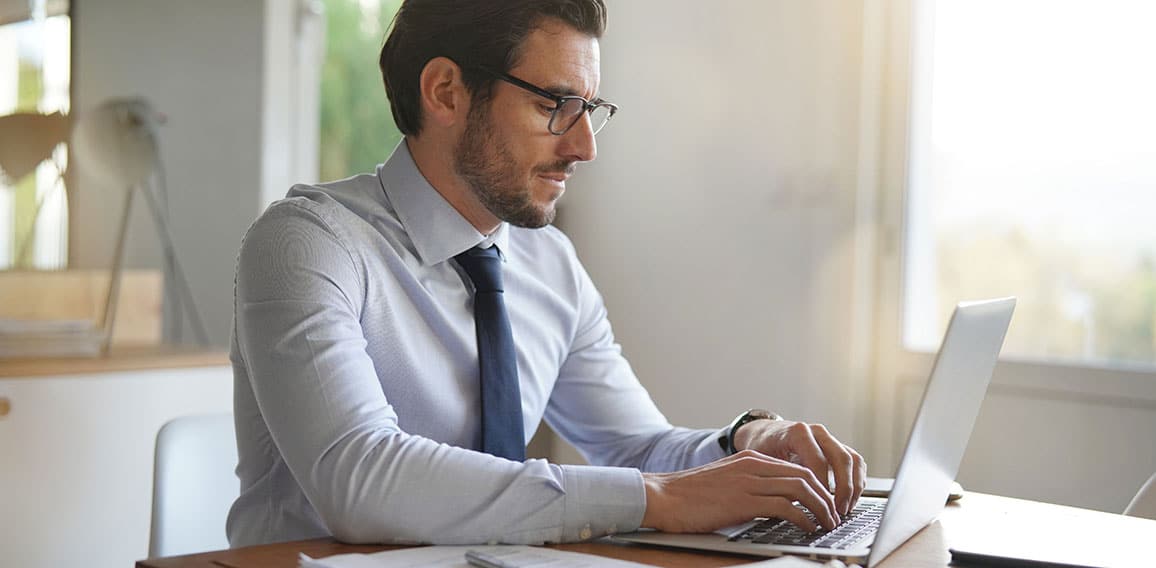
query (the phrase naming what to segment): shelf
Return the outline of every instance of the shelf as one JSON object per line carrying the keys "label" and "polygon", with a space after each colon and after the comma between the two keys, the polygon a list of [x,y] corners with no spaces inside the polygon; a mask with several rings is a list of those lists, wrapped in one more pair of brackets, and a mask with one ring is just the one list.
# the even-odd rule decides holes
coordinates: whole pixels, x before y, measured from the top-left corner
{"label": "shelf", "polygon": [[54,376],[157,369],[220,366],[229,365],[228,355],[225,351],[152,345],[137,347],[115,347],[107,357],[88,357],[18,358],[0,359],[0,378],[32,378]]}

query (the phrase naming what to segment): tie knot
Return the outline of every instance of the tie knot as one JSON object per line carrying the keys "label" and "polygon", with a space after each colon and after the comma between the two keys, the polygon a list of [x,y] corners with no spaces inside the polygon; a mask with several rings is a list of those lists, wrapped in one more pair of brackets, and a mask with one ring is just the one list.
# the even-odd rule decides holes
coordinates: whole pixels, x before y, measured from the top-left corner
{"label": "tie knot", "polygon": [[501,269],[501,263],[497,246],[486,248],[474,247],[454,256],[458,263],[464,269],[474,285],[476,292],[503,292]]}

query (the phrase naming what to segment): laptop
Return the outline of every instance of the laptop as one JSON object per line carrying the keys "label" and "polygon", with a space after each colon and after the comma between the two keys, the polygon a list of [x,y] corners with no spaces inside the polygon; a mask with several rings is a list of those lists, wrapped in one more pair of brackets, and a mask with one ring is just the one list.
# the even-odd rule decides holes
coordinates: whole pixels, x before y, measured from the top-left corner
{"label": "laptop", "polygon": [[764,556],[799,555],[822,560],[834,559],[871,566],[880,562],[938,515],[948,497],[981,406],[1013,313],[1015,297],[962,303],[955,308],[937,356],[888,499],[862,497],[858,505],[835,530],[806,533],[787,522],[777,519],[758,519],[709,534],[679,534],[648,530],[618,535],[616,539],[629,542]]}

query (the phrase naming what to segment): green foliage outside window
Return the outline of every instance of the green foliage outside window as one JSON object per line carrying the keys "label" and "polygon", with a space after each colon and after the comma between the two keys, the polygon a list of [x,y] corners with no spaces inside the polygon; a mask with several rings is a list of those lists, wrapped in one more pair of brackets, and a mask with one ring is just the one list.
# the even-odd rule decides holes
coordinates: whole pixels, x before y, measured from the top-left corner
{"label": "green foliage outside window", "polygon": [[322,72],[320,138],[320,176],[322,180],[334,180],[365,172],[372,172],[377,164],[382,163],[402,138],[394,123],[377,64],[379,53],[389,25],[402,0],[325,0],[327,24],[326,43],[326,56]]}

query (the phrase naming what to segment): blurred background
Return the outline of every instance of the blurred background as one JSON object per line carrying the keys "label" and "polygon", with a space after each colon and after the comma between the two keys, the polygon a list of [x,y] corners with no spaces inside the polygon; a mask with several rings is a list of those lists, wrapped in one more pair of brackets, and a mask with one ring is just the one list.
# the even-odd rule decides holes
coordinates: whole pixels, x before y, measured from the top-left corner
{"label": "blurred background", "polygon": [[[1156,4],[1142,0],[607,0],[611,22],[602,43],[602,96],[622,109],[598,138],[599,157],[573,177],[556,222],[572,239],[606,301],[615,331],[635,371],[674,424],[717,428],[753,405],[826,425],[867,457],[874,475],[892,475],[951,308],[960,300],[1015,295],[1020,303],[959,478],[966,489],[1119,512],[1156,465],[1156,225],[1156,75],[1150,72]],[[156,316],[117,316],[144,328],[135,341],[191,348],[180,357],[134,370],[65,366],[36,371],[17,351],[0,360],[0,397],[10,400],[0,423],[0,469],[0,508],[22,512],[0,519],[0,549],[26,551],[22,565],[61,565],[35,543],[60,532],[32,528],[67,517],[91,533],[90,512],[118,510],[118,553],[130,559],[145,556],[152,438],[170,414],[231,409],[230,373],[222,354],[230,338],[234,259],[247,226],[294,183],[335,179],[371,170],[400,142],[381,84],[376,58],[399,0],[104,0],[96,2],[0,0],[0,114],[38,117],[0,122],[0,150],[36,166],[18,178],[0,161],[0,301],[12,322],[30,317],[16,308],[62,301],[42,278],[82,273],[98,317],[123,227],[125,278],[117,308]],[[125,188],[103,183],[69,145],[68,128],[112,99],[145,99],[154,111],[160,220],[142,205],[123,218]],[[534,447],[557,462],[581,462],[582,456],[543,427]],[[108,440],[128,435],[142,448],[129,454],[108,449]],[[88,460],[42,457],[63,444]],[[170,233],[181,275],[166,252],[159,225]],[[203,323],[207,341],[197,341],[190,303]],[[98,487],[124,487],[120,506]],[[193,302],[179,300],[182,275]]]}

